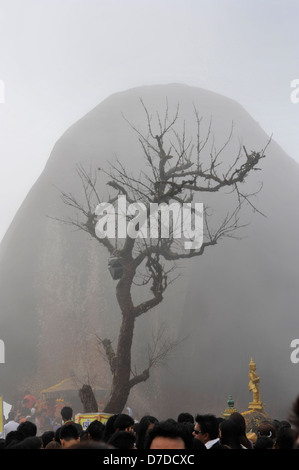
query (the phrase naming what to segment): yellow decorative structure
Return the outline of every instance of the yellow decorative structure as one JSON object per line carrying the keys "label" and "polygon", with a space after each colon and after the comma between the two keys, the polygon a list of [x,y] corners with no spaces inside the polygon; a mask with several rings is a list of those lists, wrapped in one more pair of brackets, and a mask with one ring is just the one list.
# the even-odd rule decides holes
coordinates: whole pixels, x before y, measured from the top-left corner
{"label": "yellow decorative structure", "polygon": [[264,405],[261,401],[260,388],[260,379],[258,375],[256,373],[256,365],[251,357],[251,360],[249,364],[249,375],[248,373],[249,381],[249,386],[248,384],[249,389],[253,394],[253,401],[249,403],[249,410],[254,410],[259,411],[264,409]]}

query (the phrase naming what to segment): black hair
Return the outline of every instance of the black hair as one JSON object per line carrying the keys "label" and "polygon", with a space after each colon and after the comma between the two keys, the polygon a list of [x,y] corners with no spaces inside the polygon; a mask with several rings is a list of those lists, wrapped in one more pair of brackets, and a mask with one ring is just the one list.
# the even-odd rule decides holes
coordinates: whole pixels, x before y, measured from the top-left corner
{"label": "black hair", "polygon": [[149,430],[147,436],[144,449],[150,449],[151,444],[153,440],[157,437],[164,437],[172,439],[182,439],[185,445],[185,448],[188,449],[192,448],[192,439],[186,429],[185,426],[179,423],[172,419],[167,419],[167,420],[156,423],[153,428]]}
{"label": "black hair", "polygon": [[23,433],[21,431],[15,430],[16,431],[11,431],[6,435],[5,442],[5,447],[7,447],[11,445],[21,441],[25,439],[25,437]]}
{"label": "black hair", "polygon": [[79,438],[79,434],[78,430],[76,426],[72,424],[66,424],[61,427],[59,436],[61,441],[63,439],[67,440],[76,439],[78,439]]}
{"label": "black hair", "polygon": [[114,423],[116,419],[118,416],[118,414],[113,414],[115,415],[110,416],[107,421],[105,425],[104,437],[104,441],[107,442],[114,432]]}
{"label": "black hair", "polygon": [[190,436],[191,437],[193,438],[194,426],[195,425],[189,422],[181,422],[183,423],[178,423],[184,426],[184,427]]}
{"label": "black hair", "polygon": [[258,437],[255,443],[254,448],[255,449],[261,450],[266,449],[272,449],[274,444],[273,440],[269,437],[265,436],[261,436],[263,437]]}
{"label": "black hair", "polygon": [[148,415],[144,415],[141,419],[136,428],[136,445],[137,449],[141,449],[144,448],[146,435],[147,435],[148,429],[151,424],[155,424],[158,423],[158,419],[153,416]]}
{"label": "black hair", "polygon": [[103,440],[105,428],[104,424],[97,420],[93,420],[89,425],[87,429],[87,432],[90,436],[92,440],[97,440],[95,441]]}
{"label": "black hair", "polygon": [[43,444],[44,448],[50,442],[55,439],[55,432],[53,431],[47,431],[43,433],[41,437]]}
{"label": "black hair", "polygon": [[36,436],[37,431],[37,427],[36,424],[30,421],[25,421],[21,423],[20,423],[17,429],[17,430],[22,432],[24,434],[25,438],[28,437],[32,437]]}
{"label": "black hair", "polygon": [[128,450],[133,448],[135,444],[135,437],[133,433],[132,432],[122,431],[118,431],[113,434],[110,438],[108,442],[108,444],[112,446],[117,449]]}
{"label": "black hair", "polygon": [[241,444],[248,449],[252,449],[253,447],[253,443],[247,438],[246,431],[246,421],[244,417],[241,413],[237,412],[233,412],[228,418],[229,420],[233,420],[236,424],[238,426],[241,439]]}
{"label": "black hair", "polygon": [[238,426],[237,425],[233,420],[224,420],[224,421],[220,423],[220,427],[221,435],[220,441],[222,445],[225,445],[232,449],[242,449],[241,442],[240,443],[241,438]]}
{"label": "black hair", "polygon": [[291,427],[283,426],[279,429],[277,436],[276,444],[279,449],[293,449],[295,444],[296,438],[296,433]]}
{"label": "black hair", "polygon": [[129,427],[134,426],[134,419],[130,416],[127,414],[119,414],[115,420],[113,426],[114,431],[118,431],[116,430],[123,431]]}
{"label": "black hair", "polygon": [[178,423],[190,423],[194,424],[194,418],[191,414],[187,412],[184,412],[179,414],[177,419]]}
{"label": "black hair", "polygon": [[34,436],[30,436],[19,442],[15,444],[12,448],[15,449],[41,449],[42,447],[42,440],[40,437]]}
{"label": "black hair", "polygon": [[199,414],[195,416],[195,421],[200,425],[200,429],[203,434],[208,433],[209,435],[210,440],[216,439],[219,435],[219,425],[216,416],[211,414],[199,415]]}
{"label": "black hair", "polygon": [[71,407],[67,406],[66,406],[61,409],[61,415],[64,421],[71,420],[72,418],[73,411]]}

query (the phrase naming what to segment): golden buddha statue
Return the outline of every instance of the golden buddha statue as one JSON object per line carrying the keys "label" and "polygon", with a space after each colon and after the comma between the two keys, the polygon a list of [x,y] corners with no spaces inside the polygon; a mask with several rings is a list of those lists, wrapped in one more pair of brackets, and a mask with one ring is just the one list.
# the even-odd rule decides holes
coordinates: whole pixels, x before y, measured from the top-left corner
{"label": "golden buddha statue", "polygon": [[252,357],[249,366],[249,375],[248,373],[249,381],[249,389],[253,394],[253,401],[249,403],[249,409],[254,410],[261,410],[264,408],[262,402],[261,403],[260,388],[260,379],[256,372],[256,365],[253,360]]}

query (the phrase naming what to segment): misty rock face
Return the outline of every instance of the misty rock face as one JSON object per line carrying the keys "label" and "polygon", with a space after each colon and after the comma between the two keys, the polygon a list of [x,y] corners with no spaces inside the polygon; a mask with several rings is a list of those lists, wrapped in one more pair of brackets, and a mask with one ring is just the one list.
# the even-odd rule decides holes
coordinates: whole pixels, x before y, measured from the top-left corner
{"label": "misty rock face", "polygon": [[[146,120],[140,97],[154,118],[157,111],[163,115],[168,101],[169,115],[173,114],[178,103],[180,108],[179,131],[185,120],[187,132],[195,136],[194,106],[203,118],[203,137],[211,119],[216,147],[220,148],[226,140],[234,122],[233,139],[222,155],[231,162],[241,142],[250,151],[264,148],[269,138],[260,126],[238,103],[212,92],[183,85],[174,84],[138,88],[115,94],[104,101],[71,127],[55,145],[44,170],[17,213],[0,247],[0,334],[5,343],[6,363],[0,365],[0,391],[8,402],[25,386],[41,390],[65,378],[73,368],[81,376],[97,377],[104,387],[109,386],[109,371],[98,352],[95,334],[116,341],[120,319],[120,315],[115,296],[115,284],[108,271],[108,253],[99,243],[86,235],[54,220],[75,215],[60,200],[60,190],[73,193],[79,199],[83,196],[82,187],[76,173],[76,165],[81,164],[86,168],[106,167],[117,158],[129,169],[138,173],[144,166],[143,152],[129,121],[142,132],[146,132]],[[299,167],[275,142],[275,135],[260,166],[261,171],[254,172],[246,186],[252,192],[264,185],[253,201],[264,216],[246,207],[243,215],[245,223],[250,223],[240,231],[240,239],[223,239],[217,246],[209,248],[201,257],[179,263],[182,276],[168,288],[163,301],[154,311],[137,320],[132,360],[141,371],[146,359],[146,336],[163,321],[171,337],[185,338],[165,366],[153,372],[149,381],[134,390],[129,405],[141,416],[147,412],[165,417],[184,411],[221,413],[225,408],[228,395],[232,394],[237,409],[244,411],[252,399],[248,389],[248,365],[252,356],[257,365],[257,371],[261,378],[261,397],[272,417],[284,418],[299,389],[299,366],[290,362],[291,340],[299,337],[298,316],[299,294],[299,222],[297,218],[299,197]],[[212,200],[203,194],[198,199],[206,204],[214,203],[215,216],[228,210],[229,198],[224,192]]]}

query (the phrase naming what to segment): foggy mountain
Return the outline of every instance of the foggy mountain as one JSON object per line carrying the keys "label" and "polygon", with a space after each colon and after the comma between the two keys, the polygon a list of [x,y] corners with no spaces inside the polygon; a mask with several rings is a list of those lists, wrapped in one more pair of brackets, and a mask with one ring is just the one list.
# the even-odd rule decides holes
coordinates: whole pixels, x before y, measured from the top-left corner
{"label": "foggy mountain", "polygon": [[[170,115],[180,106],[180,125],[185,119],[188,132],[195,136],[194,105],[203,119],[203,136],[211,118],[216,147],[220,148],[226,140],[233,121],[234,132],[231,144],[222,154],[228,159],[234,159],[241,141],[249,150],[262,150],[270,139],[257,122],[236,102],[213,92],[178,84],[135,88],[110,96],[67,130],[55,145],[43,172],[22,204],[0,246],[0,334],[5,344],[5,364],[0,364],[0,391],[8,402],[25,388],[41,390],[67,377],[71,369],[85,381],[87,373],[90,379],[99,381],[104,388],[109,386],[109,369],[98,352],[95,334],[117,341],[120,315],[115,297],[115,284],[108,271],[108,252],[95,240],[69,226],[61,224],[54,218],[65,218],[75,215],[60,200],[60,190],[84,197],[75,166],[81,164],[85,167],[106,167],[117,158],[128,168],[137,173],[144,165],[143,154],[136,134],[129,125],[128,121],[146,133],[145,114],[140,102],[141,97],[154,119],[157,111],[164,113],[167,99]],[[141,371],[146,359],[146,339],[161,322],[165,323],[170,336],[185,338],[165,365],[153,372],[150,379],[133,390],[128,404],[139,417],[148,412],[159,417],[177,416],[178,412],[187,411],[193,413],[209,411],[220,414],[226,406],[228,395],[232,394],[238,411],[246,410],[252,397],[248,390],[248,374],[250,358],[254,358],[261,381],[261,398],[273,418],[284,419],[290,406],[299,391],[299,365],[290,361],[290,342],[299,336],[297,322],[299,299],[299,222],[297,216],[297,206],[299,199],[299,167],[275,141],[275,135],[260,166],[261,171],[254,172],[246,186],[253,192],[263,185],[254,202],[264,216],[247,206],[244,211],[244,223],[250,223],[240,231],[240,239],[224,239],[197,258],[179,263],[182,276],[167,288],[162,304],[136,321],[132,363]],[[212,199],[203,194],[197,195],[200,201],[213,206],[216,219],[227,209],[227,196],[223,192]],[[103,194],[108,190],[102,183]]]}

